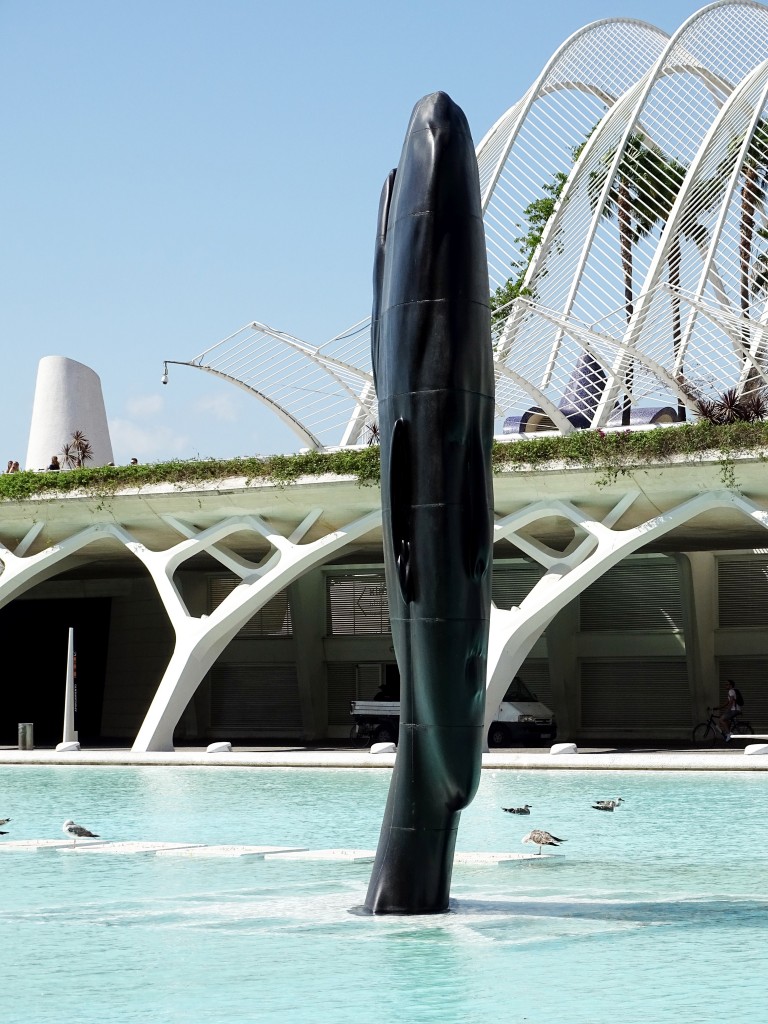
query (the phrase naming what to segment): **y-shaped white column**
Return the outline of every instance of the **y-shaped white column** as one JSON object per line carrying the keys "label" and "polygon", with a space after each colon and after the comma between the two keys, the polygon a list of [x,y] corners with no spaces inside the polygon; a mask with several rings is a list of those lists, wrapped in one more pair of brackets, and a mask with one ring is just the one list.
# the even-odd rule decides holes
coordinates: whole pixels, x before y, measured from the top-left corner
{"label": "y-shaped white column", "polygon": [[[358,539],[379,525],[382,513],[377,509],[340,529],[309,544],[299,543],[321,513],[317,510],[312,511],[288,539],[278,534],[256,515],[228,521],[204,531],[164,552],[152,552],[134,543],[129,545],[149,569],[175,630],[176,642],[173,654],[133,746],[134,752],[173,750],[173,731],[186,706],[205,675],[233,637],[258,610],[286,586],[348,544]],[[208,550],[240,575],[242,581],[209,616],[194,617],[190,615],[173,580],[174,573],[182,562],[200,550]],[[228,553],[219,552],[215,546],[226,534],[251,529],[269,540],[275,551],[263,565],[255,569]]]}
{"label": "y-shaped white column", "polygon": [[[512,537],[517,545],[546,567],[546,572],[518,607],[506,611],[492,607],[488,662],[485,725],[485,739],[507,687],[536,641],[553,617],[571,600],[623,558],[701,513],[719,507],[735,507],[768,530],[768,514],[740,495],[726,490],[700,495],[631,529],[617,531],[612,528],[638,496],[636,492],[626,495],[601,523],[591,519],[570,503],[561,502],[537,503],[498,522],[495,527],[496,539]],[[574,543],[562,554],[519,535],[517,531],[529,523],[552,514],[565,517],[587,534],[583,540]]]}
{"label": "y-shaped white column", "polygon": [[0,561],[3,567],[0,577],[0,607],[4,606],[28,590],[56,574],[60,569],[60,563],[95,541],[109,534],[119,538],[117,529],[109,524],[100,524],[88,527],[78,533],[31,556],[25,554],[44,527],[44,522],[39,521],[32,525],[24,537],[12,551],[0,542]]}

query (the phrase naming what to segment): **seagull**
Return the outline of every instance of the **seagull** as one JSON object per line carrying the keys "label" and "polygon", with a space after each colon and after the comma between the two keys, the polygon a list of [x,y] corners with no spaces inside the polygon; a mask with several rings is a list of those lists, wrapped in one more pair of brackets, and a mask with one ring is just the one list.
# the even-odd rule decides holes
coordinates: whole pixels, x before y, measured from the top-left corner
{"label": "seagull", "polygon": [[64,833],[73,838],[73,847],[75,847],[77,838],[99,838],[98,834],[93,833],[84,827],[76,824],[72,820],[68,820],[63,823],[62,829]]}
{"label": "seagull", "polygon": [[2,826],[8,823],[13,819],[9,818],[6,818],[4,819],[0,819],[0,826]]}
{"label": "seagull", "polygon": [[622,798],[615,798],[617,799],[603,800],[599,800],[593,805],[593,809],[597,809],[603,811],[614,811],[618,806],[624,802]]}
{"label": "seagull", "polygon": [[525,836],[521,841],[523,843],[531,843],[539,846],[538,854],[541,855],[541,850],[544,845],[551,846],[557,846],[566,840],[559,838],[544,830],[534,829]]}
{"label": "seagull", "polygon": [[526,815],[530,814],[530,809],[532,805],[527,804],[521,807],[508,807],[502,808],[505,812],[515,814]]}

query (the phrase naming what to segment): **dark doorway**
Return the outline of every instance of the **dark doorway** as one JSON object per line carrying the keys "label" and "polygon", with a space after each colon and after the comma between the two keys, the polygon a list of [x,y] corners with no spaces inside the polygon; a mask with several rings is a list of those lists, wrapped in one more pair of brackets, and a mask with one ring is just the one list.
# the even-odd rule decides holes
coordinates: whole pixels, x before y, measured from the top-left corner
{"label": "dark doorway", "polygon": [[81,743],[92,742],[100,737],[102,708],[107,657],[111,603],[109,598],[85,599],[17,600],[0,611],[0,636],[6,656],[0,711],[0,745],[15,745],[18,741],[18,722],[33,722],[35,746],[53,746],[62,739],[69,627],[74,628],[74,647],[76,655],[76,705],[75,726]]}
{"label": "dark doorway", "polygon": [[400,673],[397,663],[385,663],[385,685],[387,692],[392,694],[392,700],[400,700]]}

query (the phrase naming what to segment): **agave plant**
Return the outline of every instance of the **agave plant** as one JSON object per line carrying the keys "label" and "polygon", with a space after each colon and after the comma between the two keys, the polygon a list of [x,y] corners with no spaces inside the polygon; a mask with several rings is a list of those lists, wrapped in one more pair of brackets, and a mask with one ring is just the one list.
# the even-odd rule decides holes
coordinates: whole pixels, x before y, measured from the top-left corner
{"label": "agave plant", "polygon": [[715,424],[729,424],[741,421],[751,422],[764,419],[768,413],[768,394],[765,388],[753,391],[746,395],[735,388],[730,388],[714,399],[707,398],[703,396],[696,396],[696,407],[699,417]]}
{"label": "agave plant", "polygon": [[366,424],[367,438],[366,442],[368,446],[371,446],[380,444],[380,432],[378,422],[370,422]]}
{"label": "agave plant", "polygon": [[93,447],[82,430],[75,430],[70,440],[63,445],[62,452],[63,463],[69,468],[82,468],[85,463],[93,459]]}

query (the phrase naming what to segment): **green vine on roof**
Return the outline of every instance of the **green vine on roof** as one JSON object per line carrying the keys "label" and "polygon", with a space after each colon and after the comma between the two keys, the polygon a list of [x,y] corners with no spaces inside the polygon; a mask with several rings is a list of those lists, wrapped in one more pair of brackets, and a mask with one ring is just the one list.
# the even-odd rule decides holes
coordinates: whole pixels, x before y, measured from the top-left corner
{"label": "green vine on roof", "polygon": [[[543,470],[558,465],[595,471],[597,487],[615,481],[619,476],[679,458],[719,460],[724,487],[736,487],[734,460],[741,453],[768,461],[768,420],[715,424],[702,420],[696,423],[643,431],[623,431],[579,430],[567,435],[547,435],[506,443],[494,442],[492,457],[493,471],[498,474],[518,471]],[[0,501],[21,501],[34,497],[57,497],[69,491],[105,499],[124,489],[156,485],[184,487],[220,482],[232,478],[244,478],[247,484],[291,485],[301,478],[326,475],[353,477],[362,486],[379,485],[379,445],[364,448],[224,460],[190,460],[129,466],[82,468],[58,472],[22,472],[0,475]]]}

